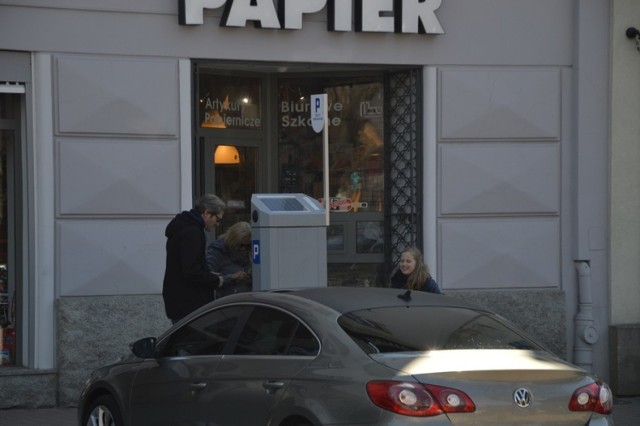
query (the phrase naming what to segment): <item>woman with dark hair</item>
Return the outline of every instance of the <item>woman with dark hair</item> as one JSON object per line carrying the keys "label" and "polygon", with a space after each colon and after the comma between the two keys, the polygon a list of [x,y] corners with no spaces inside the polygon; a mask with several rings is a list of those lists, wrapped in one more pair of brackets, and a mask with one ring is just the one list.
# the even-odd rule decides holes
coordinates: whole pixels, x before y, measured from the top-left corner
{"label": "woman with dark hair", "polygon": [[441,294],[441,290],[436,282],[430,274],[427,265],[423,262],[422,253],[416,248],[412,247],[407,249],[402,252],[398,268],[391,278],[391,287],[412,290],[422,291]]}

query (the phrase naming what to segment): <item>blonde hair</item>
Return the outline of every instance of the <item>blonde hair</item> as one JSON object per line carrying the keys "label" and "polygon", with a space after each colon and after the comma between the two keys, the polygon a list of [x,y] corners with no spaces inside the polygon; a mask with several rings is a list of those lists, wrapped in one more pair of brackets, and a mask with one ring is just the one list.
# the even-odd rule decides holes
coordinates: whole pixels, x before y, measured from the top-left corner
{"label": "blonde hair", "polygon": [[404,250],[401,254],[408,254],[413,257],[416,263],[416,266],[414,270],[407,278],[407,288],[413,290],[422,286],[431,276],[429,270],[427,266],[423,260],[422,254],[420,250],[414,247],[411,247]]}
{"label": "blonde hair", "polygon": [[231,226],[221,237],[223,238],[225,247],[231,251],[239,251],[247,248],[242,246],[250,245],[251,239],[251,227],[248,222],[240,221]]}

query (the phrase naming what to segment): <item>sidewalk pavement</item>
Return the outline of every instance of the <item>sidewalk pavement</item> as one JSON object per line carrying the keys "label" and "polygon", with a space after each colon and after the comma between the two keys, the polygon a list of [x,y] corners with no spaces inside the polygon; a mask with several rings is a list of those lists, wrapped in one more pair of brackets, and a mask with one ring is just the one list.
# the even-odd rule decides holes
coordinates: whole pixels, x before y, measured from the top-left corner
{"label": "sidewalk pavement", "polygon": [[640,425],[640,396],[635,397],[619,398],[614,398],[613,416],[616,426],[631,426]]}
{"label": "sidewalk pavement", "polygon": [[[76,408],[44,408],[40,409],[16,409],[0,410],[0,426],[77,426]],[[631,397],[627,398],[614,398],[613,416],[616,426],[635,426],[640,425],[640,397]]]}

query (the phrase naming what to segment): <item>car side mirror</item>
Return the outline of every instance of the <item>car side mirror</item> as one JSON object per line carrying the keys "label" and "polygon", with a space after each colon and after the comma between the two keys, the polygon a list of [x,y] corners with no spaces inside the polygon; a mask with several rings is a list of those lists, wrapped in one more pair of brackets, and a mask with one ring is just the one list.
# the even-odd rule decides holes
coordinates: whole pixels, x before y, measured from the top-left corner
{"label": "car side mirror", "polygon": [[130,349],[133,354],[140,358],[155,358],[156,338],[154,337],[148,337],[136,341],[130,344]]}

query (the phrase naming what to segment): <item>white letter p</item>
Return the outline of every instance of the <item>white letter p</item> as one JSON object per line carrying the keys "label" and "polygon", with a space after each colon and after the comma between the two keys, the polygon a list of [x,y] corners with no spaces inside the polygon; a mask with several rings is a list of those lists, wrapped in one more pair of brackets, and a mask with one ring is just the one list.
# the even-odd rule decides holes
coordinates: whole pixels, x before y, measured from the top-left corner
{"label": "white letter p", "polygon": [[179,0],[179,25],[202,25],[203,23],[204,9],[215,9],[221,7],[225,4],[226,0]]}

